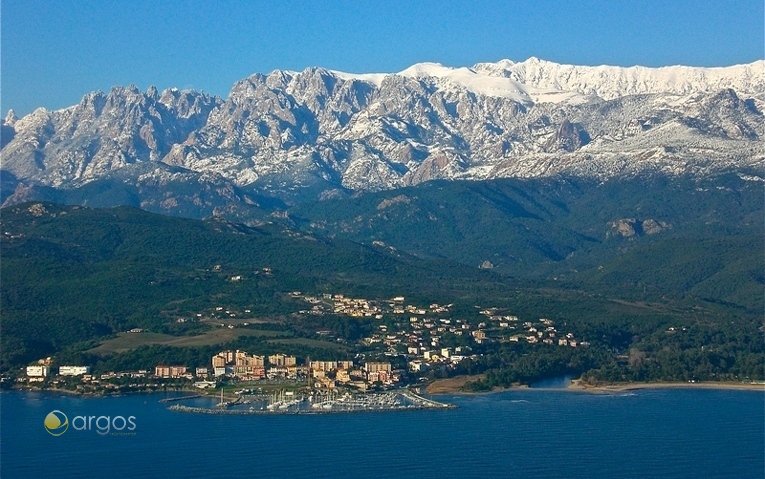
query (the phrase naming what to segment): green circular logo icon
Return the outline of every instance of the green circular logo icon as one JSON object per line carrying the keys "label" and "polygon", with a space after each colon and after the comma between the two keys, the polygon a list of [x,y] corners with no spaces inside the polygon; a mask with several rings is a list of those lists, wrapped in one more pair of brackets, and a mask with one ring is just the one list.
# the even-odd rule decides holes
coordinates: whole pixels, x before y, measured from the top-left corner
{"label": "green circular logo icon", "polygon": [[54,410],[47,415],[44,421],[44,426],[47,432],[54,436],[59,436],[63,434],[67,431],[69,424],[67,416],[62,411]]}

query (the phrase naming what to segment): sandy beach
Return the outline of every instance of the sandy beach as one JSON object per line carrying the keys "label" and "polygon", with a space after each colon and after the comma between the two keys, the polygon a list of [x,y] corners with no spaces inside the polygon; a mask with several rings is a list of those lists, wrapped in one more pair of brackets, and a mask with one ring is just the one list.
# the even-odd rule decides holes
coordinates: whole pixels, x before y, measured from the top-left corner
{"label": "sandy beach", "polygon": [[[573,380],[569,386],[559,389],[575,392],[605,393],[645,389],[716,389],[760,391],[765,392],[765,384],[756,384],[736,382],[659,382],[637,383],[622,383],[595,385],[585,384],[578,380]],[[475,375],[473,376],[458,376],[453,378],[439,379],[428,385],[425,391],[426,394],[474,394],[461,390],[462,386],[469,381],[481,380],[484,375]],[[494,391],[517,389],[529,389],[527,385],[520,385]]]}
{"label": "sandy beach", "polygon": [[425,390],[425,394],[466,394],[466,392],[461,389],[463,385],[469,381],[473,381],[483,379],[484,375],[475,375],[471,376],[467,375],[465,376],[458,376],[451,378],[439,379],[429,384]]}
{"label": "sandy beach", "polygon": [[574,391],[605,392],[613,392],[647,389],[715,389],[765,391],[765,384],[756,384],[736,382],[660,382],[607,384],[595,386],[583,383],[579,380],[573,380],[571,384],[567,389]]}

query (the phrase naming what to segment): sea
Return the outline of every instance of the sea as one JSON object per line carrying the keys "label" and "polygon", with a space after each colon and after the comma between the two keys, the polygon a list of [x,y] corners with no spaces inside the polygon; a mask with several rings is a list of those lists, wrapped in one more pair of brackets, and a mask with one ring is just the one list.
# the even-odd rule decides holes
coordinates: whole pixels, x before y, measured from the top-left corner
{"label": "sea", "polygon": [[[164,394],[140,394],[102,398],[87,398],[36,392],[7,392],[0,394],[0,477],[5,478],[342,478],[664,478],[765,478],[765,391],[681,389],[652,389],[598,394],[542,387],[476,395],[440,395],[432,398],[459,406],[455,409],[443,410],[310,415],[208,415],[169,411]],[[53,410],[68,420],[66,431],[54,437],[43,424]],[[212,398],[185,401],[185,405],[210,406]]]}

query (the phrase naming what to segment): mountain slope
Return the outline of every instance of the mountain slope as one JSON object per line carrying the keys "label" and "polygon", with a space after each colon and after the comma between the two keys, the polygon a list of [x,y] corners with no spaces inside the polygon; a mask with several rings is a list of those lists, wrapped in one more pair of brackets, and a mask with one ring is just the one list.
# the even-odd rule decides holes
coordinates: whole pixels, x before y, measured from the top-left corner
{"label": "mountain slope", "polygon": [[130,186],[159,180],[170,167],[188,171],[189,175],[293,202],[351,192],[392,189],[436,179],[482,179],[568,175],[602,179],[632,176],[648,172],[666,175],[692,174],[701,177],[732,170],[763,175],[765,160],[763,155],[765,62],[722,68],[665,67],[658,68],[583,67],[550,63],[532,58],[519,64],[508,61],[454,69],[435,64],[417,64],[397,74],[352,74],[311,67],[301,72],[279,71],[254,75],[235,83],[226,101],[194,92],[173,90],[140,92],[133,87],[86,95],[80,104],[54,113],[40,109],[20,119],[10,113],[3,123],[2,171],[15,177],[20,193],[4,194],[7,205],[30,199],[24,192],[36,184],[67,190],[117,174]]}
{"label": "mountain slope", "polygon": [[725,301],[753,311],[764,305],[762,295],[763,248],[765,207],[762,183],[731,175],[712,179],[645,177],[599,183],[580,179],[504,179],[479,182],[431,182],[414,187],[299,205],[288,210],[289,218],[304,230],[355,241],[381,243],[418,256],[446,258],[471,266],[485,268],[523,278],[553,279],[590,290],[635,291],[635,296],[656,299],[664,295],[691,295],[715,301]]}
{"label": "mountain slope", "polygon": [[560,91],[572,91],[584,95],[595,95],[605,100],[609,100],[628,95],[666,93],[681,95],[704,92],[708,93],[730,88],[743,93],[756,94],[763,91],[764,84],[763,73],[765,61],[759,61],[749,64],[712,68],[697,68],[685,66],[671,66],[656,68],[637,66],[627,68],[603,65],[599,66],[583,66],[558,64],[533,57],[523,62],[513,62],[509,60],[502,60],[496,63],[480,63],[472,67],[474,71],[486,75],[513,79],[522,84],[536,88]]}
{"label": "mountain slope", "polygon": [[[36,202],[0,209],[2,259],[0,372],[55,353],[61,361],[80,357],[98,341],[135,326],[158,334],[190,337],[214,327],[208,323],[178,320],[212,315],[218,308],[251,314],[254,321],[276,322],[288,329],[316,331],[316,322],[290,314],[307,306],[289,297],[289,292],[299,290],[309,294],[338,293],[375,299],[405,295],[409,304],[453,303],[452,317],[478,319],[478,311],[493,306],[525,318],[547,317],[591,339],[624,350],[633,347],[662,349],[673,342],[649,340],[666,337],[667,327],[689,326],[699,343],[681,348],[698,350],[700,345],[726,345],[736,355],[758,342],[762,308],[747,302],[749,294],[761,298],[762,280],[761,234],[744,236],[750,225],[725,238],[666,237],[650,221],[619,223],[618,238],[613,239],[620,253],[585,273],[588,281],[529,282],[442,260],[419,259],[382,244],[363,245],[340,238],[329,239],[267,223],[257,228],[218,219],[202,221],[159,216],[128,207],[101,210]],[[567,209],[563,203],[554,211],[549,209],[553,195],[536,200],[519,186],[486,185],[477,191],[470,182],[461,199],[479,193],[510,215],[533,221],[545,214],[554,219]],[[118,369],[143,368],[187,354],[169,347],[155,357],[120,356]],[[344,318],[340,324],[377,330],[381,323],[374,319]],[[380,201],[390,213],[404,201],[393,197]],[[206,364],[213,349],[198,352],[192,364]],[[730,228],[732,221],[714,228]],[[241,338],[231,348],[243,347]],[[441,186],[461,185],[442,181]],[[640,241],[648,236],[659,241]],[[623,266],[637,270],[632,275]]]}
{"label": "mountain slope", "polygon": [[218,219],[204,221],[166,217],[131,208],[97,209],[33,202],[1,209],[2,286],[0,290],[3,365],[26,362],[72,345],[136,327],[173,332],[178,317],[193,317],[197,312],[223,305],[251,310],[254,317],[283,316],[295,311],[295,306],[284,299],[289,291],[334,292],[384,298],[403,294],[440,301],[466,295],[477,297],[510,289],[500,276],[445,261],[422,260],[385,248],[367,246],[341,239],[332,240],[290,230],[274,223],[251,227]]}

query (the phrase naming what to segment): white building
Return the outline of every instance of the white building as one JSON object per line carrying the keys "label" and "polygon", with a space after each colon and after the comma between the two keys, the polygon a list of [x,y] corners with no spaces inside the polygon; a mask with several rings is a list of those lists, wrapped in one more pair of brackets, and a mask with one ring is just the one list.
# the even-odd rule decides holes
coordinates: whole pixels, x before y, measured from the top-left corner
{"label": "white building", "polygon": [[31,366],[27,366],[26,371],[27,376],[32,377],[47,377],[50,373],[50,367],[43,365],[33,365]]}
{"label": "white building", "polygon": [[409,370],[413,372],[423,372],[429,369],[429,365],[420,360],[416,360],[409,362]]}
{"label": "white building", "polygon": [[59,366],[59,375],[64,376],[78,376],[90,373],[90,368],[87,366]]}

